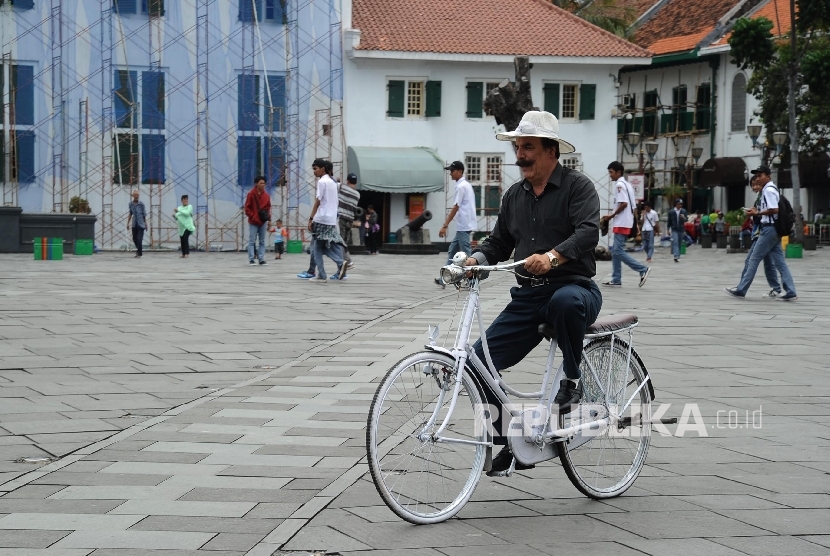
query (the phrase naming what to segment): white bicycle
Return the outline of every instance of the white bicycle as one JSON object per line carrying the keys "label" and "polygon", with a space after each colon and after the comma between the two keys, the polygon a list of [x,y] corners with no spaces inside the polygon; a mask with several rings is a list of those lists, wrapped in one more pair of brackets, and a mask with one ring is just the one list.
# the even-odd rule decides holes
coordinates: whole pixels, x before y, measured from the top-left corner
{"label": "white bicycle", "polygon": [[[655,396],[647,369],[632,346],[633,332],[639,321],[635,315],[620,315],[600,319],[587,329],[580,368],[584,394],[580,405],[567,415],[557,415],[552,404],[560,378],[565,378],[561,365],[551,381],[557,343],[551,326],[541,325],[538,333],[552,341],[541,385],[536,392],[519,392],[508,385],[495,370],[488,349],[480,303],[480,284],[482,272],[513,271],[525,261],[504,265],[460,267],[461,257],[441,270],[443,282],[469,289],[452,349],[437,346],[438,329],[431,328],[430,342],[423,351],[405,357],[389,370],[378,387],[370,408],[367,426],[367,450],[371,476],[384,502],[400,517],[417,525],[445,521],[459,512],[472,495],[482,473],[491,469],[494,432],[493,425],[501,414],[502,427],[509,422],[509,427],[498,436],[505,436],[515,459],[503,476],[511,476],[517,460],[525,464],[535,464],[558,456],[572,484],[589,498],[601,499],[619,496],[635,482],[645,462],[651,434],[651,402]],[[475,320],[479,327],[486,364],[477,357],[469,340]],[[519,405],[511,403],[510,396],[526,401]],[[659,420],[667,424],[677,419]],[[619,337],[627,333],[627,341]]]}

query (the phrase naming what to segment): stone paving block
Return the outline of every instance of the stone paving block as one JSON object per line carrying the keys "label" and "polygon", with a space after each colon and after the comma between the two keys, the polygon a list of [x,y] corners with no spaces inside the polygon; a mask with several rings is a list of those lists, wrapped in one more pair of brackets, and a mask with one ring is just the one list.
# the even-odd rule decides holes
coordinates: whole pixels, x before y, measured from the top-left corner
{"label": "stone paving block", "polygon": [[228,465],[210,465],[203,461],[202,463],[194,464],[164,463],[140,462],[116,462],[101,470],[101,473],[136,474],[163,475],[215,475],[229,467]]}
{"label": "stone paving block", "polygon": [[67,531],[80,530],[124,530],[130,527],[142,519],[144,515],[101,515],[62,513],[15,513],[0,519],[0,529],[63,530]]}
{"label": "stone paving block", "polygon": [[47,499],[43,500],[33,499],[16,499],[4,497],[0,499],[0,513],[36,513],[59,514],[65,513],[86,514],[104,514],[124,503],[124,500],[57,500]]}
{"label": "stone paving block", "polygon": [[120,430],[121,427],[117,427],[98,419],[64,419],[66,420],[46,421],[34,421],[7,423],[3,424],[5,428],[14,434],[30,434],[47,433],[52,434],[60,432],[79,432],[102,431]]}
{"label": "stone paving block", "polygon": [[148,550],[173,550],[177,549],[196,550],[202,546],[216,535],[212,533],[158,531],[75,531],[55,544],[55,548],[130,548]]}
{"label": "stone paving block", "polygon": [[830,517],[830,508],[802,509],[739,510],[724,510],[718,512],[723,515],[780,535],[813,535],[826,534],[828,530],[828,521]]}
{"label": "stone paving block", "polygon": [[621,541],[625,546],[635,549],[651,556],[685,556],[691,554],[704,554],[708,556],[740,556],[746,553],[728,547],[717,543],[722,539],[688,538],[686,539],[642,539]]}
{"label": "stone paving block", "polygon": [[136,500],[175,500],[186,494],[193,487],[178,485],[168,485],[163,483],[158,486],[128,486],[124,485],[102,486],[69,486],[50,497],[50,499],[99,500],[115,499]]}
{"label": "stone paving block", "polygon": [[785,554],[797,554],[801,556],[824,556],[828,553],[827,546],[823,546],[810,542],[810,537],[779,536],[767,536],[763,537],[738,537],[714,539],[714,542],[754,556],[779,556]]}
{"label": "stone paving block", "polygon": [[43,549],[31,548],[0,548],[0,556],[87,556],[94,551],[91,549],[61,549],[47,548]]}
{"label": "stone paving block", "polygon": [[188,493],[180,498],[180,500],[187,501],[230,502],[251,502],[255,503],[266,502],[280,502],[284,500],[283,490],[269,490],[254,488],[195,488]]}
{"label": "stone paving block", "polygon": [[[525,556],[545,556],[548,554],[524,544],[507,544],[494,547],[480,546],[456,547],[441,547],[437,553],[449,556],[500,556],[506,554],[513,554]],[[385,552],[390,553],[393,551],[376,551],[369,554],[383,553]],[[574,553],[585,554],[580,551]],[[614,552],[614,554],[619,554],[619,552]]]}
{"label": "stone paving block", "polygon": [[315,491],[308,491],[304,496],[292,502],[266,503],[260,503],[244,517],[254,519],[284,519],[288,518],[302,506],[306,502],[314,497]]}
{"label": "stone paving block", "polygon": [[149,500],[129,500],[120,506],[114,509],[110,513],[115,514],[161,515],[184,516],[229,517],[242,517],[257,504],[245,502],[183,501]]}
{"label": "stone paving block", "polygon": [[229,444],[201,442],[156,442],[147,447],[143,448],[143,452],[175,453],[198,454],[207,454],[224,453],[240,455],[248,455],[252,453],[261,446],[251,445]]}
{"label": "stone paving block", "polygon": [[71,533],[67,531],[29,530],[9,530],[4,532],[0,536],[0,548],[10,549],[13,548],[47,548]]}
{"label": "stone paving block", "polygon": [[34,485],[30,484],[17,489],[5,495],[6,498],[42,499],[49,497],[52,495],[65,488],[63,485]]}
{"label": "stone paving block", "polygon": [[[122,485],[143,486],[155,486],[168,479],[171,475],[133,474],[101,473],[89,472],[66,472],[64,467],[61,471],[50,473],[34,481],[34,484],[63,485],[92,486]],[[77,463],[87,463],[82,461]],[[104,462],[109,466],[109,462]]]}
{"label": "stone paving block", "polygon": [[133,462],[173,463],[192,464],[197,463],[205,459],[209,455],[206,453],[178,453],[147,451],[143,450],[139,451],[131,451],[104,449],[89,455],[85,459],[89,461]]}
{"label": "stone paving block", "polygon": [[297,467],[311,467],[319,462],[322,458],[311,456],[275,455],[231,454],[227,453],[216,453],[209,456],[200,462],[207,466],[215,466],[223,464],[228,465],[252,466]]}
{"label": "stone paving block", "polygon": [[421,548],[419,549],[377,550],[361,551],[354,551],[348,552],[348,556],[446,556],[447,552],[440,552],[434,549],[428,548]]}
{"label": "stone paving block", "polygon": [[242,551],[247,551],[254,547],[266,534],[221,533],[220,533],[200,549],[204,551],[225,550]]}
{"label": "stone paving block", "polygon": [[[735,536],[748,536],[769,534],[770,528],[747,525],[747,519],[725,519],[724,516],[730,517],[728,511],[716,513],[709,511],[678,511],[670,513],[671,519],[658,512],[622,513],[614,513],[594,514],[594,519],[613,525],[647,539],[678,539],[699,537],[701,532],[705,531],[708,538]],[[799,511],[797,510],[756,510],[760,511]],[[742,515],[753,510],[736,512]]]}
{"label": "stone paving block", "polygon": [[148,516],[130,529],[133,530],[215,532],[220,533],[258,534],[263,536],[269,533],[280,524],[281,519],[267,518],[252,518],[204,517],[176,516]]}
{"label": "stone paving block", "polygon": [[306,527],[301,530],[286,544],[281,547],[285,550],[304,551],[309,551],[322,550],[331,552],[357,550],[366,550],[372,548],[371,546],[363,543],[348,535],[329,527]]}
{"label": "stone paving block", "polygon": [[177,475],[164,482],[159,486],[172,487],[202,488],[216,490],[239,489],[255,489],[261,491],[267,491],[280,490],[292,480],[288,478],[215,476],[181,475]]}

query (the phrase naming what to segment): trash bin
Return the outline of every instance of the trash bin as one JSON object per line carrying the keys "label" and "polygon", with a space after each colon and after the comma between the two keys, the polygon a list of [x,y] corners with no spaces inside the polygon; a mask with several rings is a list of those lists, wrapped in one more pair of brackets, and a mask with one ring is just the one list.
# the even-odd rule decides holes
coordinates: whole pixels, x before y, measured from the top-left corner
{"label": "trash bin", "polygon": [[34,260],[62,260],[63,256],[63,238],[33,238],[34,254]]}
{"label": "trash bin", "polygon": [[396,233],[390,232],[388,235],[388,243],[392,244],[396,244],[397,242],[397,238]]}
{"label": "trash bin", "polygon": [[729,247],[732,249],[740,249],[741,247],[741,243],[740,236],[738,235],[730,235],[729,238]]}
{"label": "trash bin", "polygon": [[813,251],[817,249],[817,235],[804,235],[803,242],[803,249]]}
{"label": "trash bin", "polygon": [[291,253],[295,254],[303,252],[303,244],[301,240],[289,240],[287,243],[287,250],[286,248],[287,253]]}
{"label": "trash bin", "polygon": [[703,234],[700,239],[701,241],[701,247],[704,248],[712,248],[713,244],[712,236],[708,234]]}
{"label": "trash bin", "polygon": [[728,237],[729,236],[724,235],[721,235],[717,236],[717,247],[722,249],[727,247]]}
{"label": "trash bin", "polygon": [[681,255],[685,255],[686,253],[687,246],[685,242],[686,241],[681,241],[680,244],[680,253]]}
{"label": "trash bin", "polygon": [[802,245],[798,244],[788,244],[785,251],[785,258],[803,258],[803,254]]}
{"label": "trash bin", "polygon": [[93,240],[89,239],[76,239],[75,242],[75,255],[92,255],[94,250]]}

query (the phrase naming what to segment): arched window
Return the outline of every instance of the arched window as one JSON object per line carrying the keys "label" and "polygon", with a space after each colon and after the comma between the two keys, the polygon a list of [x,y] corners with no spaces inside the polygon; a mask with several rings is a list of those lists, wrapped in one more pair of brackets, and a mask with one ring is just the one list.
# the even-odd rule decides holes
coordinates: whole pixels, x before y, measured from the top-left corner
{"label": "arched window", "polygon": [[747,87],[746,78],[743,74],[739,73],[734,78],[732,86],[732,95],[731,100],[732,104],[731,119],[731,131],[745,131],[746,125],[746,105]]}

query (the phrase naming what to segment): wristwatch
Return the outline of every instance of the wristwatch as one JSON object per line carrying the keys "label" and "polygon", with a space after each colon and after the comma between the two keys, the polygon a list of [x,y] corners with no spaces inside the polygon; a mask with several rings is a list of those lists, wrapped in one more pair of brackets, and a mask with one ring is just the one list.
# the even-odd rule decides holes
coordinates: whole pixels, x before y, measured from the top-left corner
{"label": "wristwatch", "polygon": [[558,258],[551,252],[547,252],[545,253],[549,259],[551,265],[551,269],[558,267],[558,266],[560,262]]}

